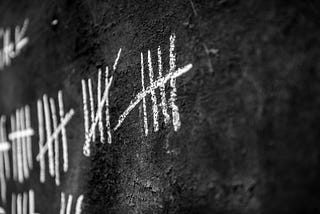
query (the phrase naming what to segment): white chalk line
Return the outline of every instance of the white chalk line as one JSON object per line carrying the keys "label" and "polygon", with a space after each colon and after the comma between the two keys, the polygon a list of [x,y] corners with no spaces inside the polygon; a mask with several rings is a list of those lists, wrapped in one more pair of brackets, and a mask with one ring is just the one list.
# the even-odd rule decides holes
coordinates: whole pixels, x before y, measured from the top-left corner
{"label": "white chalk line", "polygon": [[[155,132],[157,132],[159,128],[158,121],[158,108],[156,94],[154,89],[151,89],[151,98],[153,106],[152,108],[153,110],[153,127]],[[154,81],[154,76],[152,63],[151,54],[150,50],[148,50],[148,63],[149,73],[150,85],[152,85]]]}
{"label": "white chalk line", "polygon": [[66,214],[70,214],[71,212],[72,203],[73,197],[74,196],[70,195],[69,194],[66,208]]}
{"label": "white chalk line", "polygon": [[[28,165],[31,170],[33,167],[32,150],[32,146],[31,135],[26,137],[27,149]],[[26,125],[26,129],[31,129],[31,120],[30,115],[31,115],[30,111],[30,107],[28,105],[26,106],[25,107]]]}
{"label": "white chalk line", "polygon": [[[143,106],[143,110],[144,126],[145,136],[149,135],[148,134],[148,122],[147,117],[146,100],[144,96],[142,102]],[[144,62],[143,53],[141,53],[141,77],[142,87],[142,91],[145,91],[144,74]]]}
{"label": "white chalk line", "polygon": [[17,214],[22,214],[22,197],[20,193],[17,195]]}
{"label": "white chalk line", "polygon": [[1,142],[0,145],[0,152],[8,152],[6,151],[10,150],[11,146],[9,142]]}
{"label": "white chalk line", "polygon": [[[110,87],[112,83],[113,78],[108,78],[109,74],[109,70],[108,66],[106,66],[105,75],[105,88],[109,90],[106,91],[106,107],[105,111],[106,117],[106,123],[107,133],[108,143],[111,144],[112,142],[112,138],[110,124],[110,120],[109,103],[109,93]],[[121,49],[120,49],[116,62],[114,65],[114,72],[116,68],[120,55],[121,51]],[[102,120],[102,119],[103,118],[99,119]]]}
{"label": "white chalk line", "polygon": [[[177,96],[176,91],[177,93],[176,84],[176,78],[171,78],[170,83],[170,85],[172,89],[170,95],[171,95],[170,100],[169,102],[172,110],[172,118],[173,126],[175,131],[179,130],[179,129],[181,125],[179,110],[179,109],[175,102],[176,102]],[[175,70],[176,68],[176,63],[175,44],[176,35],[174,34],[170,36],[170,41],[169,60],[170,68],[169,72],[171,72]]]}
{"label": "white chalk line", "polygon": [[84,118],[85,136],[85,143],[83,147],[83,153],[87,156],[91,155],[90,154],[90,146],[89,141],[90,143],[89,132],[89,114],[87,100],[87,90],[86,81],[84,80],[82,80],[82,87],[83,105]]}
{"label": "white chalk line", "polygon": [[1,199],[3,203],[6,203],[6,185],[5,172],[3,159],[3,155],[4,154],[0,153],[0,179],[1,195]]}
{"label": "white chalk line", "polygon": [[[39,100],[37,102],[38,123],[39,131],[39,150],[40,152],[43,146],[45,137],[44,136],[44,124],[43,111],[43,107],[42,102],[43,101]],[[44,156],[41,156],[40,159],[40,182],[43,183],[45,182],[45,163]]]}
{"label": "white chalk line", "polygon": [[[18,180],[21,184],[24,180],[23,170],[22,155],[22,150],[21,139],[19,138],[17,138],[17,151],[18,173]],[[20,115],[19,110],[16,110],[16,128],[17,130],[21,130],[20,119]]]}
{"label": "white chalk line", "polygon": [[10,133],[8,136],[9,139],[12,140],[20,138],[28,137],[32,135],[34,135],[34,130],[32,128],[28,128],[24,130],[23,130]]}
{"label": "white chalk line", "polygon": [[[161,102],[162,111],[164,118],[165,125],[166,124],[168,124],[170,117],[168,113],[167,106],[166,95],[165,90],[165,86],[163,85],[164,86],[160,86],[160,90]],[[162,78],[163,74],[162,71],[163,73],[162,59],[161,54],[162,54],[160,46],[158,48],[158,74],[159,78]]]}
{"label": "white chalk line", "polygon": [[75,214],[81,214],[82,208],[81,208],[84,196],[83,198],[83,195],[80,195],[78,198],[76,203]]}
{"label": "white chalk line", "polygon": [[[44,110],[45,116],[46,134],[46,138],[47,140],[50,139],[52,130],[51,129],[51,123],[49,105],[48,96],[45,94],[43,97]],[[50,142],[50,144],[46,144],[48,148],[48,155],[49,169],[49,173],[53,178],[54,174],[54,161],[53,154],[53,146]]]}
{"label": "white chalk line", "polygon": [[[68,168],[68,151],[67,138],[66,131],[65,127],[63,127],[61,132],[62,136],[63,155],[63,168],[64,172],[67,172]],[[63,101],[62,92],[60,89],[58,92],[58,97],[59,111],[60,119],[64,117],[64,106]]]}
{"label": "white chalk line", "polygon": [[29,214],[35,214],[35,199],[34,192],[31,188],[31,190],[29,190]]}
{"label": "white chalk line", "polygon": [[[98,106],[100,105],[101,99],[101,84],[102,78],[101,69],[98,69],[98,79],[97,94]],[[99,120],[99,124],[100,140],[102,142],[104,142],[103,125],[103,121],[101,120]],[[98,112],[96,112],[100,114],[100,118],[102,118],[102,111]]]}
{"label": "white chalk line", "polygon": [[60,214],[65,214],[66,205],[65,202],[66,202],[65,199],[66,201],[65,197],[65,193],[61,192],[61,196],[60,209]]}
{"label": "white chalk line", "polygon": [[23,194],[23,214],[28,214],[28,209],[27,211],[28,203],[28,195],[25,191]]}
{"label": "white chalk line", "polygon": [[16,214],[16,205],[17,203],[16,198],[16,194],[13,193],[11,197],[11,214]]}
{"label": "white chalk line", "polygon": [[[22,147],[22,154],[21,152],[22,158],[22,163],[23,169],[24,179],[28,179],[29,177],[28,161],[27,158],[27,148],[26,141],[25,137],[21,137],[20,140]],[[20,129],[21,131],[25,129],[25,115],[24,108],[22,108],[19,110],[20,118]]]}
{"label": "white chalk line", "polygon": [[[90,105],[91,119],[91,123],[93,123],[95,119],[95,116],[94,101],[93,97],[92,84],[90,77],[88,80],[89,95]],[[93,132],[92,136],[92,140],[96,139],[95,138],[95,132]]]}
{"label": "white chalk line", "polygon": [[[55,177],[55,182],[58,187],[60,184],[60,180],[59,163],[59,144],[58,135],[54,136],[54,159]],[[53,98],[50,98],[50,103],[51,113],[53,125],[53,130],[56,130],[58,125],[57,117],[56,112],[55,102],[54,102]]]}
{"label": "white chalk line", "polygon": [[[17,155],[16,144],[16,140],[13,140],[12,143],[12,162],[13,174],[13,178],[16,182],[18,180],[18,176],[17,159]],[[16,128],[15,125],[16,124],[14,115],[11,115],[10,118],[11,126],[11,130],[14,131],[15,131]]]}

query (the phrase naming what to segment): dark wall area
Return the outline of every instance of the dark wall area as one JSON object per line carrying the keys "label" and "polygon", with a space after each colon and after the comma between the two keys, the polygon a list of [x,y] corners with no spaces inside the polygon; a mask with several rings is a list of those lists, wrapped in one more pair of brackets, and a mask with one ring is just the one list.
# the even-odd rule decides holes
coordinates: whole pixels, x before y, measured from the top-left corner
{"label": "dark wall area", "polygon": [[[1,0],[0,5],[0,27],[12,27],[22,24],[25,18],[30,19],[27,34],[29,43],[19,56],[0,72],[0,115],[10,115],[18,108],[29,103],[32,111],[32,125],[37,129],[36,102],[44,93],[56,98],[58,90],[63,90],[66,109],[73,108],[76,112],[67,129],[69,147],[70,169],[61,179],[62,183],[58,188],[50,180],[44,184],[39,184],[39,167],[37,163],[30,179],[23,185],[11,181],[7,183],[9,199],[12,193],[32,187],[35,191],[37,213],[48,214],[59,213],[61,191],[75,195],[84,194],[83,214],[118,213],[175,213],[179,214],[246,213],[320,213],[319,135],[320,116],[320,4],[316,1],[191,0],[135,1],[69,0],[25,1]],[[177,79],[177,99],[181,120],[181,128],[176,133],[171,123],[165,126],[163,115],[159,114],[159,132],[152,131],[152,101],[149,95],[146,99],[150,134],[145,137],[142,102],[129,114],[119,129],[113,132],[112,144],[102,144],[98,139],[91,144],[91,157],[86,157],[81,153],[84,142],[83,113],[81,79],[92,78],[93,86],[97,87],[98,69],[113,65],[119,49],[123,49],[114,75],[110,91],[110,115],[111,128],[116,125],[119,117],[128,106],[130,102],[141,90],[140,53],[145,55],[145,67],[147,68],[147,51],[151,51],[155,72],[158,68],[156,54],[159,45],[163,51],[163,71],[169,71],[169,39],[172,34],[176,35],[177,68],[192,63],[192,69]],[[37,134],[33,138],[33,152],[38,153]],[[2,206],[10,210],[10,202]],[[170,88],[167,84],[166,89],[169,98]]]}

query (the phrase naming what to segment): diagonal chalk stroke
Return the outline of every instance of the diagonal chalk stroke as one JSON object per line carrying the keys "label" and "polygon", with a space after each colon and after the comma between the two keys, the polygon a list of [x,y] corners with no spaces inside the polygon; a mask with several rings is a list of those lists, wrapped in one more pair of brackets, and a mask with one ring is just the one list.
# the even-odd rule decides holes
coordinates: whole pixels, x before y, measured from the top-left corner
{"label": "diagonal chalk stroke", "polygon": [[182,68],[180,68],[172,72],[161,78],[159,78],[151,85],[147,87],[145,91],[139,92],[135,97],[130,103],[126,110],[120,115],[117,125],[115,126],[113,130],[116,131],[120,126],[123,122],[127,116],[135,107],[140,101],[154,90],[160,87],[161,86],[166,85],[164,84],[173,78],[176,78],[184,74],[189,71],[192,67],[192,64],[188,64]]}
{"label": "diagonal chalk stroke", "polygon": [[[101,82],[102,77],[100,76],[102,76],[101,72],[102,73],[101,69],[98,69],[98,79],[97,94],[98,106],[100,105],[101,99]],[[99,120],[99,124],[100,140],[102,142],[104,142],[103,125],[103,121],[101,120]],[[100,114],[100,118],[102,118],[102,111],[98,112],[96,112]]]}

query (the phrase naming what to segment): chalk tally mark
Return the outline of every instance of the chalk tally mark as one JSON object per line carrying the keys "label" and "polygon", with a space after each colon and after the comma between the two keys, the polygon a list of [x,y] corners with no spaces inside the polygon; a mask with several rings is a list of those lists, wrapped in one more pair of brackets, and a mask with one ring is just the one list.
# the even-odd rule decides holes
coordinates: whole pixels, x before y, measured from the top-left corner
{"label": "chalk tally mark", "polygon": [[[43,100],[39,99],[37,102],[38,122],[39,128],[38,132],[39,136],[39,153],[36,158],[40,163],[40,180],[43,184],[45,181],[45,153],[48,152],[49,173],[51,177],[55,177],[55,183],[58,187],[60,184],[60,169],[59,154],[60,142],[59,137],[61,134],[62,144],[62,149],[63,153],[62,157],[63,163],[63,171],[67,173],[68,167],[68,149],[66,133],[66,127],[74,115],[75,113],[73,109],[70,109],[65,115],[64,110],[64,106],[63,102],[62,91],[58,91],[58,105],[59,111],[57,110],[55,101],[53,98],[49,98],[45,93],[43,96]],[[59,114],[59,120],[58,122],[58,112]]]}
{"label": "chalk tally mark", "polygon": [[[102,95],[102,87],[103,83],[102,79],[102,72],[100,68],[98,71],[97,98],[97,108],[95,112],[95,106],[93,88],[91,79],[86,80],[82,80],[83,109],[84,115],[85,139],[83,150],[83,154],[86,156],[90,156],[90,142],[96,140],[96,133],[97,125],[100,135],[100,142],[104,143],[106,138],[108,143],[110,144],[112,143],[110,122],[109,105],[109,93],[110,87],[112,83],[113,77],[109,75],[109,67],[105,67],[105,78],[104,91]],[[117,57],[113,65],[113,73],[116,70],[121,53],[121,48],[118,52]],[[103,120],[103,114],[105,114],[105,123]],[[106,129],[107,136],[104,136],[105,131]],[[89,93],[89,99],[87,98]],[[89,103],[90,105],[90,111],[89,108]]]}
{"label": "chalk tally mark", "polygon": [[30,20],[26,19],[25,20],[22,27],[18,26],[15,27],[14,32],[14,41],[11,41],[11,29],[9,28],[0,28],[0,39],[2,38],[3,43],[3,47],[0,51],[0,70],[2,70],[5,66],[9,66],[11,64],[11,60],[20,54],[21,50],[26,46],[29,41],[29,38],[25,36],[29,22],[29,21]]}
{"label": "chalk tally mark", "polygon": [[159,129],[158,114],[158,106],[155,89],[159,89],[160,93],[161,102],[159,105],[161,106],[165,124],[169,123],[170,117],[168,111],[166,95],[165,89],[165,85],[169,80],[171,89],[169,102],[169,106],[172,112],[172,123],[175,131],[178,131],[181,125],[179,110],[178,106],[176,104],[177,95],[176,82],[176,78],[186,73],[192,68],[192,64],[189,64],[181,68],[176,69],[175,36],[174,34],[170,36],[169,62],[170,68],[168,73],[163,75],[162,55],[161,49],[159,46],[157,51],[158,59],[158,78],[154,81],[154,75],[152,63],[152,59],[150,50],[148,50],[148,61],[149,79],[150,85],[147,87],[145,87],[144,82],[144,57],[142,52],[141,55],[141,73],[142,91],[138,93],[135,97],[130,103],[126,110],[121,114],[116,125],[113,130],[114,131],[118,130],[128,115],[140,102],[142,100],[144,120],[144,131],[145,135],[148,135],[148,127],[146,105],[146,96],[151,95],[153,115],[153,129],[156,133]]}

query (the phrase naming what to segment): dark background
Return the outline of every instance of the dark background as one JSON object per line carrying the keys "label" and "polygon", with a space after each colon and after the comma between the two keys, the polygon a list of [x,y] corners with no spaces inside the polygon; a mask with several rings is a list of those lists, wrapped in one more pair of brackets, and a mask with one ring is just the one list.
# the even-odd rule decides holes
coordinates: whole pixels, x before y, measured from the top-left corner
{"label": "dark background", "polygon": [[[251,0],[190,0],[136,1],[122,0],[112,1],[60,0],[54,1],[32,0],[26,1],[0,0],[0,27],[21,26],[25,18],[29,18],[30,22],[27,32],[30,42],[19,57],[13,60],[12,65],[0,71],[0,113],[9,116],[16,109],[27,104],[31,105],[33,126],[37,131],[36,102],[44,93],[56,98],[59,89],[63,90],[66,110],[74,107],[76,114],[67,127],[70,159],[70,169],[62,178],[62,186],[56,187],[52,178],[44,184],[39,184],[39,168],[38,163],[32,173],[32,178],[22,185],[9,181],[7,199],[11,198],[11,192],[20,192],[32,187],[36,193],[36,211],[42,214],[59,213],[61,191],[77,196],[84,193],[83,213],[209,213],[313,213],[320,213],[319,135],[320,119],[320,49],[320,6],[317,1]],[[82,155],[84,136],[81,85],[81,78],[92,78],[93,84],[97,85],[97,68],[112,65],[120,46],[123,50],[111,90],[111,126],[115,125],[119,116],[127,106],[132,98],[141,90],[140,67],[140,52],[146,53],[149,48],[155,56],[158,45],[164,49],[164,68],[168,69],[169,35],[176,33],[177,66],[181,67],[189,63],[193,64],[192,70],[177,80],[178,97],[182,126],[178,132],[174,132],[173,127],[160,123],[160,131],[144,137],[142,130],[143,124],[137,107],[127,118],[117,133],[113,133],[113,145],[104,145],[99,142],[92,143],[92,157],[88,158]],[[37,136],[33,136],[33,153],[38,151]],[[149,96],[147,100],[149,112],[152,106]],[[151,114],[148,114],[149,129],[152,121]],[[56,18],[58,25],[51,25]],[[7,206],[2,205],[10,209],[10,199]]]}

